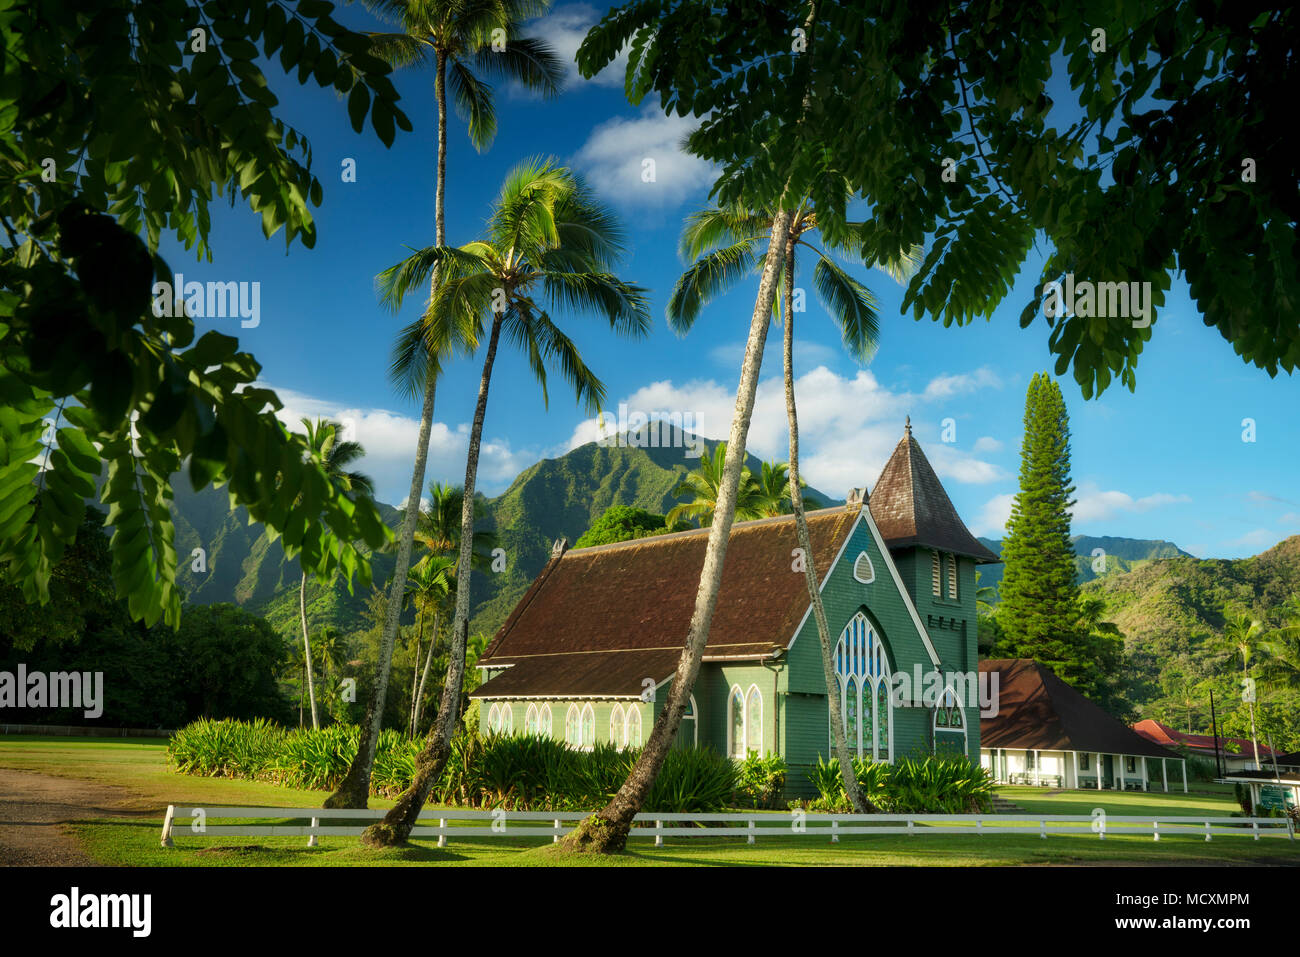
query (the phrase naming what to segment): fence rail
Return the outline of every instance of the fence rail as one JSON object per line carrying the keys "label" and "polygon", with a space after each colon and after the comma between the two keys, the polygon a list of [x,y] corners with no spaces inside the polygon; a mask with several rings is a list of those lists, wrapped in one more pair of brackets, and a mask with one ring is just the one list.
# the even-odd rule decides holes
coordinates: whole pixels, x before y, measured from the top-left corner
{"label": "fence rail", "polygon": [[[1218,816],[1165,816],[989,814],[887,814],[761,813],[739,812],[697,813],[646,812],[634,817],[633,837],[652,837],[659,846],[665,837],[715,837],[730,831],[754,844],[759,836],[822,836],[835,843],[843,836],[865,835],[1014,834],[1096,834],[1102,841],[1108,836],[1150,836],[1156,841],[1167,835],[1203,835],[1207,842],[1214,836],[1286,837],[1295,841],[1294,829],[1287,818],[1249,818]],[[174,837],[187,832],[202,836],[306,836],[314,847],[319,836],[360,836],[366,823],[383,819],[386,810],[327,810],[316,808],[168,806],[162,832],[161,845],[172,848]],[[448,838],[550,837],[556,842],[591,812],[424,809],[410,836],[438,839],[438,847],[446,846]],[[311,823],[210,824],[209,820],[307,821]],[[327,825],[323,821],[349,822]]]}

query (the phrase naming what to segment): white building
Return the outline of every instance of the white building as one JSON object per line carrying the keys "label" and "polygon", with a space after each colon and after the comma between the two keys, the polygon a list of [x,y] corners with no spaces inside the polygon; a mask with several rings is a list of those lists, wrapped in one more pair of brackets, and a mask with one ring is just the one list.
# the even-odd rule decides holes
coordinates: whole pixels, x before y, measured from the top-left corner
{"label": "white building", "polygon": [[981,718],[981,762],[997,783],[1031,785],[1070,789],[1169,790],[1171,779],[1187,791],[1185,759],[1133,731],[1056,676],[1049,668],[1031,659],[994,659],[980,662],[980,672],[997,672],[999,703],[996,715]]}

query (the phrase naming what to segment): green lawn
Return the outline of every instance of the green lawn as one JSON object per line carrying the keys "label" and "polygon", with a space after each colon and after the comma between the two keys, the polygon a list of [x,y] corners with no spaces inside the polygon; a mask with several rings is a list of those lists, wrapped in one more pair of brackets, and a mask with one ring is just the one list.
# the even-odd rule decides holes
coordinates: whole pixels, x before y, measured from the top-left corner
{"label": "green lawn", "polygon": [[[494,866],[613,865],[929,865],[1178,864],[1183,863],[1300,864],[1300,844],[1280,838],[1217,837],[1208,843],[1198,836],[1164,836],[1161,841],[1108,834],[1106,841],[1088,835],[916,836],[846,836],[835,846],[823,837],[761,836],[750,846],[741,835],[670,839],[657,849],[650,839],[633,839],[625,855],[596,860],[556,855],[548,839],[452,839],[447,847],[439,850],[433,840],[415,842],[411,847],[383,852],[365,851],[353,837],[322,838],[318,848],[308,848],[303,838],[197,836],[180,824],[173,849],[159,847],[163,808],[169,803],[317,807],[324,794],[244,781],[184,776],[166,770],[163,744],[157,740],[0,737],[0,766],[126,787],[131,795],[128,808],[158,810],[158,814],[77,822],[73,829],[89,856],[105,864],[139,866],[231,866],[484,865]],[[1097,806],[1114,815],[1226,815],[1236,809],[1229,794],[1049,792],[1025,786],[998,789],[1029,813],[1088,814]],[[390,801],[373,800],[372,807],[392,806]]]}

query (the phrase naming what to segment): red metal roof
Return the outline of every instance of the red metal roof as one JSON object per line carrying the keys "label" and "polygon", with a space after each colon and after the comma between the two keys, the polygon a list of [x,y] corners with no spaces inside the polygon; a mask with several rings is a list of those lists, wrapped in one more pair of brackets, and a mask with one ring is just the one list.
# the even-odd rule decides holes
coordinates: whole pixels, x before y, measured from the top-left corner
{"label": "red metal roof", "polygon": [[[1149,740],[1166,747],[1181,747],[1211,755],[1215,754],[1215,740],[1213,736],[1180,732],[1154,719],[1145,719],[1132,727],[1136,732]],[[1255,755],[1253,743],[1248,739],[1219,736],[1218,745],[1220,753],[1254,759]],[[1260,756],[1268,756],[1274,752],[1261,743],[1260,748]],[[1230,744],[1237,747],[1228,748]]]}

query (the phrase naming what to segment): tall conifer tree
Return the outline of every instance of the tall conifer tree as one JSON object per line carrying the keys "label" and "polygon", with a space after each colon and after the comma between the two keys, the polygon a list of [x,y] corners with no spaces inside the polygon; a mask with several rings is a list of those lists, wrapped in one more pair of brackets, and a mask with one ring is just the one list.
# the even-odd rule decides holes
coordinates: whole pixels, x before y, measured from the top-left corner
{"label": "tall conifer tree", "polygon": [[1065,680],[1073,684],[1087,670],[1083,655],[1086,645],[1080,630],[1078,601],[1079,593],[1070,534],[1072,495],[1068,417],[1060,389],[1047,373],[1036,373],[1031,380],[1027,392],[1019,485],[1001,552],[1005,566],[997,618],[1004,634],[998,649],[1008,656],[1034,658],[1052,668]]}

